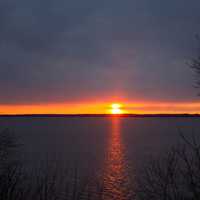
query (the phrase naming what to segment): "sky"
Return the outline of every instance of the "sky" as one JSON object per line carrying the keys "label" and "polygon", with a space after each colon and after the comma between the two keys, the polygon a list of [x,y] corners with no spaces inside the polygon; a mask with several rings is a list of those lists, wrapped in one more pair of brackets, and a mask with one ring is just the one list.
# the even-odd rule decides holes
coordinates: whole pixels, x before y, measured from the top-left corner
{"label": "sky", "polygon": [[195,35],[200,33],[200,0],[170,0],[166,1],[156,0],[47,0],[0,0],[0,114],[22,113],[106,113],[111,102],[119,102],[124,105],[124,109],[129,113],[200,113],[200,99],[197,95],[198,91],[194,87],[194,74],[187,63],[197,55],[198,47]]}

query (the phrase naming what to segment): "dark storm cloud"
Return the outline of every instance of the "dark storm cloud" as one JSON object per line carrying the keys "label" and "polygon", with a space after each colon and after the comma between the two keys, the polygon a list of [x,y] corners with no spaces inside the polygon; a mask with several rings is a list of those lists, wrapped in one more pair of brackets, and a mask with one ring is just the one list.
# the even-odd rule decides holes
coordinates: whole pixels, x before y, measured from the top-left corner
{"label": "dark storm cloud", "polygon": [[200,32],[200,3],[196,0],[173,0],[167,1],[151,0],[102,1],[92,0],[33,0],[21,0],[17,1],[11,0],[0,0],[0,103],[23,103],[54,102],[88,99],[95,97],[100,100],[102,96],[106,97],[110,95],[123,94],[125,98],[132,100],[139,99],[154,100],[190,100],[195,99],[195,93],[192,87],[193,80],[191,71],[185,63],[189,58],[195,55],[195,43],[194,34]]}

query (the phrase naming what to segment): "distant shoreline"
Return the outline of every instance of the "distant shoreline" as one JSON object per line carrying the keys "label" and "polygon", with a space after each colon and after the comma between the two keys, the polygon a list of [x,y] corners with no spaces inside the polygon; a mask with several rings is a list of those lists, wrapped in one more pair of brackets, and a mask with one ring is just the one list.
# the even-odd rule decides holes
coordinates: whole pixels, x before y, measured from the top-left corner
{"label": "distant shoreline", "polygon": [[150,117],[157,118],[155,117],[164,118],[185,117],[200,117],[200,114],[123,114],[119,115],[107,114],[0,114],[0,118],[3,117],[30,117],[34,118],[41,117],[48,117],[50,118],[55,117],[59,118],[72,117],[76,118],[79,117],[117,117],[124,118],[131,117],[144,118],[148,117],[149,119]]}

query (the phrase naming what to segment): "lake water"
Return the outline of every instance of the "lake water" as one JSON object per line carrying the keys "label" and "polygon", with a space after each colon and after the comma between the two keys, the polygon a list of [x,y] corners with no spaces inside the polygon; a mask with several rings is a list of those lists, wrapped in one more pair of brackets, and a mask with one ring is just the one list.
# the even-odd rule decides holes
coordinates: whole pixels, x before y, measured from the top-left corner
{"label": "lake water", "polygon": [[21,148],[21,154],[24,162],[27,166],[36,167],[42,162],[59,163],[58,166],[64,166],[77,171],[80,180],[87,180],[87,189],[91,194],[96,192],[95,186],[99,181],[102,186],[103,199],[117,199],[126,200],[134,191],[135,178],[140,175],[140,169],[144,167],[147,161],[153,156],[158,156],[167,151],[170,147],[179,143],[180,139],[179,132],[182,131],[185,136],[189,138],[193,131],[197,136],[200,129],[200,118],[142,118],[98,117],[83,117],[49,118],[13,117],[7,118],[0,117],[0,129],[8,128],[14,132],[17,138],[18,142],[24,144]]}

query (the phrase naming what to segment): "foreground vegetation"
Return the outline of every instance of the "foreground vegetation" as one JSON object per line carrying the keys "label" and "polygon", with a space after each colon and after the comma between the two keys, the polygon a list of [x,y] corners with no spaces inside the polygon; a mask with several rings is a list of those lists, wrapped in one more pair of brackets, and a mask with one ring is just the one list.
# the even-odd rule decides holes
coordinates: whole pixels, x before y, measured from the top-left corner
{"label": "foreground vegetation", "polygon": [[200,200],[200,144],[194,136],[192,139],[188,139],[182,134],[180,134],[183,144],[177,147],[173,148],[167,153],[163,157],[150,161],[146,168],[144,168],[143,172],[139,178],[138,183],[137,191],[136,195],[138,200]]}
{"label": "foreground vegetation", "polygon": [[[79,181],[76,170],[73,171],[73,173],[66,170],[63,170],[64,175],[57,167],[56,164],[52,165],[53,164],[47,162],[44,167],[42,167],[36,170],[27,170],[20,161],[18,151],[20,145],[16,143],[16,140],[13,134],[7,129],[0,133],[0,192],[0,199],[3,200],[64,200],[93,199],[97,199],[97,194],[91,194],[87,192],[87,184]],[[101,196],[99,190],[99,197]]]}
{"label": "foreground vegetation", "polygon": [[[66,170],[63,175],[58,169],[56,165],[51,165],[47,162],[46,166],[37,170],[26,170],[17,158],[19,157],[18,152],[19,146],[16,142],[16,140],[9,130],[4,130],[0,135],[0,199],[3,200],[58,200],[99,199],[103,199],[102,187],[97,185],[96,192],[92,194],[88,188],[88,182],[80,181],[77,175],[77,171],[74,169],[73,174]],[[184,144],[178,147],[171,149],[164,157],[149,161],[151,162],[144,168],[137,181],[136,194],[130,199],[145,200],[200,200],[200,145],[195,138],[187,139],[181,134],[181,137]]]}

